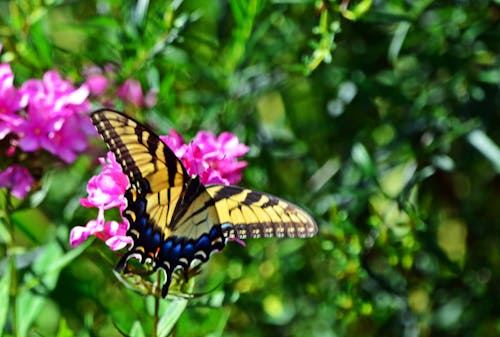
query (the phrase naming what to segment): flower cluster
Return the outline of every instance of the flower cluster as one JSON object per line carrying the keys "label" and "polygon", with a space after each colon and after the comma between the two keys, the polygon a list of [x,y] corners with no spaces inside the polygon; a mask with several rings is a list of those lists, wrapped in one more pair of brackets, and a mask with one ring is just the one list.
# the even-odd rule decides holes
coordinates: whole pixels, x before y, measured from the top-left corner
{"label": "flower cluster", "polygon": [[[4,63],[0,65],[0,140],[7,144],[5,154],[13,160],[18,149],[24,152],[34,152],[40,150],[45,150],[67,163],[73,162],[76,158],[78,153],[86,148],[88,135],[95,132],[86,113],[91,109],[88,101],[89,89],[84,85],[75,88],[72,83],[61,78],[55,70],[47,71],[41,79],[30,79],[26,81],[18,88],[14,86],[14,76],[10,64]],[[24,187],[13,194],[17,197],[22,198],[29,192],[29,188],[25,188],[29,182],[33,180],[28,170],[20,170],[19,166],[10,167],[1,174],[0,187],[16,186],[13,179],[20,180],[20,174],[24,174]]]}
{"label": "flower cluster", "polygon": [[7,188],[11,191],[12,195],[17,198],[22,199],[29,191],[34,182],[34,180],[27,168],[20,165],[11,165],[5,170],[0,173],[0,188]]}
{"label": "flower cluster", "polygon": [[168,136],[160,136],[160,139],[166,143],[174,152],[178,158],[180,158],[190,175],[199,175],[203,184],[223,184],[228,185],[238,183],[242,177],[242,171],[248,164],[244,161],[238,161],[238,157],[240,157],[247,153],[249,149],[246,145],[240,143],[236,136],[228,132],[224,132],[217,137],[213,133],[205,131],[200,131],[189,144],[186,144],[183,138],[173,129]]}
{"label": "flower cluster", "polygon": [[[202,183],[236,184],[241,180],[242,172],[247,163],[243,161],[237,159],[248,152],[248,147],[240,143],[237,137],[227,131],[217,137],[212,133],[204,131],[199,132],[190,144],[186,144],[181,136],[172,129],[169,136],[160,137],[174,152],[178,158],[180,158],[190,175],[199,175]],[[99,209],[97,219],[89,221],[85,227],[79,226],[73,228],[70,235],[70,242],[72,246],[77,246],[89,237],[93,235],[104,241],[113,250],[121,249],[131,242],[130,237],[125,236],[128,228],[128,223],[126,219],[122,218],[121,222],[111,221],[106,222],[104,218],[104,211],[117,206],[122,213],[126,206],[124,195],[128,185],[128,179],[123,173],[113,154],[109,151],[106,162],[103,158],[99,159],[104,168],[101,173],[90,180],[87,186],[89,196],[81,200],[81,204],[86,207],[95,207]]]}
{"label": "flower cluster", "polygon": [[[0,188],[9,188],[15,197],[23,199],[29,192],[34,180],[29,171],[34,169],[39,171],[40,167],[31,167],[35,163],[43,163],[42,169],[46,167],[45,159],[40,157],[46,151],[66,163],[72,163],[82,151],[86,150],[88,136],[96,134],[87,113],[91,110],[90,99],[111,107],[115,105],[116,97],[124,103],[139,107],[153,107],[156,103],[156,91],[151,89],[144,96],[140,83],[133,79],[127,79],[116,90],[114,89],[116,72],[113,66],[105,66],[103,70],[97,67],[87,68],[84,72],[85,82],[76,88],[70,81],[63,79],[56,70],[47,71],[41,79],[29,79],[16,88],[14,84],[14,74],[9,63],[2,63],[0,67],[0,149],[7,157],[0,167]],[[18,152],[32,153],[27,164],[26,157]]]}
{"label": "flower cluster", "polygon": [[117,86],[115,79],[116,72],[114,66],[110,65],[106,65],[103,69],[94,66],[86,68],[84,71],[84,75],[86,79],[85,85],[89,88],[91,95],[104,105],[110,107],[114,107],[113,100],[117,97],[124,102],[136,107],[145,107],[150,108],[157,104],[157,89],[149,89],[145,95],[140,82],[134,79],[127,79],[115,90],[109,90]]}
{"label": "flower cluster", "polygon": [[89,236],[93,235],[104,241],[113,250],[121,249],[132,241],[125,235],[128,228],[128,224],[124,219],[120,222],[114,221],[105,221],[104,215],[104,211],[118,206],[120,213],[126,208],[126,201],[124,194],[128,185],[128,180],[125,174],[123,173],[112,152],[108,152],[107,161],[103,158],[99,158],[100,163],[104,166],[100,174],[91,178],[87,186],[88,197],[79,201],[84,207],[98,207],[98,213],[97,219],[89,221],[85,227],[77,226],[72,229],[70,236],[70,242],[73,247],[77,246],[87,239]]}

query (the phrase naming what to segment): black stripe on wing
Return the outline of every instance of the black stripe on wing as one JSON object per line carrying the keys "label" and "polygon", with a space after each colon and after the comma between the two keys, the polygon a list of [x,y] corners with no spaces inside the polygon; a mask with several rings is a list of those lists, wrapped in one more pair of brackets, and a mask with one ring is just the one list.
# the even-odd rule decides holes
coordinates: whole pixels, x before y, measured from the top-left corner
{"label": "black stripe on wing", "polygon": [[157,135],[150,129],[146,126],[141,124],[135,120],[117,111],[106,109],[100,109],[91,114],[92,121],[98,131],[110,149],[115,155],[117,162],[121,165],[124,172],[129,178],[131,183],[139,180],[156,171],[162,167],[166,167],[168,172],[168,186],[175,186],[176,174],[181,174],[183,180],[189,179],[189,175],[180,161],[169,147],[161,141]]}
{"label": "black stripe on wing", "polygon": [[212,203],[216,208],[221,224],[231,223],[233,227],[227,227],[225,235],[229,238],[237,238],[241,239],[265,237],[298,237],[302,238],[314,236],[317,232],[317,225],[310,215],[297,206],[284,200],[268,194],[235,186],[213,185],[207,186],[207,190],[213,199]]}

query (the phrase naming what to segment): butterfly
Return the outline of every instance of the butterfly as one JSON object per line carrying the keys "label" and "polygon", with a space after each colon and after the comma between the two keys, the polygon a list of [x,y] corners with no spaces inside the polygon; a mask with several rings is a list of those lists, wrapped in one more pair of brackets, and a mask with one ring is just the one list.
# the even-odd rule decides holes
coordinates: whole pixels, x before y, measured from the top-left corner
{"label": "butterfly", "polygon": [[312,217],[297,206],[272,195],[237,186],[221,185],[203,185],[198,176],[190,176],[181,161],[167,145],[148,127],[120,112],[108,109],[100,109],[91,114],[91,120],[129,179],[129,186],[125,193],[127,205],[122,214],[129,221],[129,228],[126,234],[133,239],[132,247],[122,256],[115,269],[123,272],[129,259],[135,257],[142,263],[150,263],[155,271],[161,269],[165,274],[161,292],[162,298],[167,296],[173,273],[180,269],[186,272],[192,267],[208,261],[211,254],[222,250],[228,241],[265,237],[296,237],[303,238],[315,236],[318,229]]}

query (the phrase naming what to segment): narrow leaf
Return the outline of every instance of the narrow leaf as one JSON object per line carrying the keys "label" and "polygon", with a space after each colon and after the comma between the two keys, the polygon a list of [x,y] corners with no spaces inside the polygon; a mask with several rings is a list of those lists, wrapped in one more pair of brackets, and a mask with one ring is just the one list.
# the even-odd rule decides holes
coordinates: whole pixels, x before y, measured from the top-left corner
{"label": "narrow leaf", "polygon": [[500,150],[497,144],[490,138],[481,130],[474,130],[467,136],[468,142],[472,145],[488,159],[493,165],[496,172],[500,174]]}
{"label": "narrow leaf", "polygon": [[367,176],[374,176],[374,171],[375,171],[373,163],[367,150],[364,145],[360,143],[356,143],[353,147],[351,153],[352,158],[355,163],[362,169],[363,173]]}
{"label": "narrow leaf", "polygon": [[177,322],[181,315],[184,311],[187,305],[188,300],[180,298],[169,302],[168,306],[160,320],[158,324],[158,337],[165,337],[169,335],[173,330]]}
{"label": "narrow leaf", "polygon": [[9,294],[11,283],[11,277],[12,273],[11,272],[14,267],[13,265],[13,261],[12,257],[9,261],[8,265],[5,269],[4,274],[0,280],[0,302],[3,305],[0,305],[0,334],[3,332],[7,318],[8,311],[9,305]]}

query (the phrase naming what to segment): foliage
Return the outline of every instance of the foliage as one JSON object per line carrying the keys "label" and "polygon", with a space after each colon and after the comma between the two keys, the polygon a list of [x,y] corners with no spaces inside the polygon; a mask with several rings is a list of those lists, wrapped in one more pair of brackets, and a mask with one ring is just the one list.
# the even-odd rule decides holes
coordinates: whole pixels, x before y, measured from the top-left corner
{"label": "foliage", "polygon": [[[55,68],[64,77],[82,84],[88,77],[83,69],[112,67],[110,82],[117,84],[133,78],[157,94],[156,105],[125,98],[118,107],[150,124],[163,135],[173,127],[189,140],[202,128],[218,134],[229,130],[251,147],[242,185],[273,193],[310,209],[321,229],[317,237],[310,240],[261,240],[248,243],[248,248],[233,244],[208,262],[193,291],[202,295],[189,300],[161,301],[158,332],[187,336],[375,336],[494,336],[500,333],[499,292],[500,239],[499,231],[500,116],[499,1],[313,1],[152,2],[141,0],[134,3],[111,0],[80,2],[58,0],[42,2],[0,2],[0,28],[3,38],[2,63],[10,63],[18,86]],[[29,197],[19,201],[3,188],[0,194],[0,330],[8,336],[88,336],[151,335],[155,301],[127,290],[111,272],[119,256],[97,241],[71,249],[68,240],[70,229],[96,217],[96,212],[78,205],[104,151],[97,138],[85,154],[69,165],[48,159]],[[102,104],[114,96],[109,91],[95,99]],[[6,170],[4,151],[0,167]]]}

